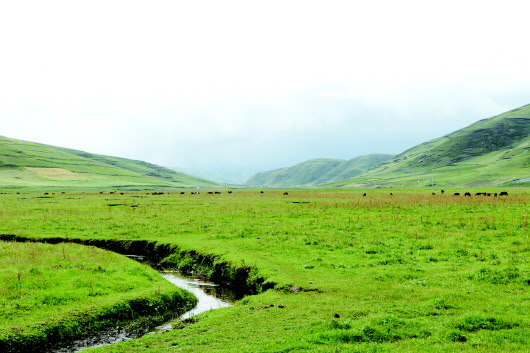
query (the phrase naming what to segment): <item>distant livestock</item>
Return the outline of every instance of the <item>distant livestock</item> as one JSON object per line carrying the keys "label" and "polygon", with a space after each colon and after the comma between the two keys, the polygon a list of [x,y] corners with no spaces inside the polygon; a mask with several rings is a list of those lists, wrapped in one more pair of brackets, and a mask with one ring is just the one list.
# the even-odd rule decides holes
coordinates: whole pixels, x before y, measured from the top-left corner
{"label": "distant livestock", "polygon": [[288,195],[288,192],[284,192],[283,195]]}
{"label": "distant livestock", "polygon": [[467,192],[463,195],[466,196],[471,196],[471,193],[469,192]]}
{"label": "distant livestock", "polygon": [[460,196],[460,193],[456,192],[455,194],[454,192],[454,196]]}
{"label": "distant livestock", "polygon": [[502,192],[501,193],[500,191],[499,196],[508,196],[508,192],[504,191]]}

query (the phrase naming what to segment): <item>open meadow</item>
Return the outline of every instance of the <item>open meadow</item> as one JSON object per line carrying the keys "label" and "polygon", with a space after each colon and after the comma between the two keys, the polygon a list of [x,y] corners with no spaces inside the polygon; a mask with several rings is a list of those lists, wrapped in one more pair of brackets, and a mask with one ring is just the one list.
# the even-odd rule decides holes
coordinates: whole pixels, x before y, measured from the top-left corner
{"label": "open meadow", "polygon": [[[237,283],[238,274],[244,273],[247,292],[260,294],[246,296],[234,306],[204,313],[190,324],[175,324],[174,330],[110,346],[86,350],[92,352],[282,352],[299,351],[324,352],[527,352],[530,344],[530,246],[528,222],[530,189],[507,189],[509,196],[474,196],[479,190],[448,190],[443,194],[425,190],[290,190],[284,195],[285,190],[252,190],[192,195],[190,191],[159,194],[140,192],[109,193],[71,192],[48,194],[23,191],[0,195],[0,233],[5,240],[15,236],[36,239],[64,239],[102,244],[123,243],[145,244],[146,252],[164,248],[164,265],[202,272],[214,279],[222,263],[226,277]],[[15,287],[19,271],[25,280],[34,265],[7,264]],[[2,322],[13,304],[11,295],[2,295]],[[463,196],[464,191],[471,191],[473,196]],[[23,251],[31,256],[31,247]]]}

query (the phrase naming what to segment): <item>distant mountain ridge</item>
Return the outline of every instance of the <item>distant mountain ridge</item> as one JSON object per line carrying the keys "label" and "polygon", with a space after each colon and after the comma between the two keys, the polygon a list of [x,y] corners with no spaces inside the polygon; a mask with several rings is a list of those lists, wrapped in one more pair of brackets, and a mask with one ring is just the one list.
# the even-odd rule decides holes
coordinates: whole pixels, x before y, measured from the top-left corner
{"label": "distant mountain ridge", "polygon": [[202,179],[177,172],[161,166],[142,161],[94,154],[82,151],[14,139],[0,136],[0,186],[15,186],[100,187],[178,187],[213,186],[218,184]]}
{"label": "distant mountain ridge", "polygon": [[308,187],[350,178],[359,174],[378,165],[392,157],[394,155],[380,154],[370,154],[372,155],[362,156],[349,160],[322,158],[314,159],[303,162],[294,166],[258,173],[251,177],[244,185],[255,187],[284,188],[291,187]]}
{"label": "distant mountain ridge", "polygon": [[436,139],[421,144],[409,149],[369,171],[350,179],[325,186],[336,187],[407,187],[444,186],[473,186],[527,183],[530,176],[530,104],[481,121]]}

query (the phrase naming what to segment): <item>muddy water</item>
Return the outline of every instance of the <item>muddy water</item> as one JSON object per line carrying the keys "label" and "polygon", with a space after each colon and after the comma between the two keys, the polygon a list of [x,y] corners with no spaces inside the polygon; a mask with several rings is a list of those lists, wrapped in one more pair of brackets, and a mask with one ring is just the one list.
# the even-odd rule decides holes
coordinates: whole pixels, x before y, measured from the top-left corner
{"label": "muddy water", "polygon": [[[164,278],[178,287],[188,291],[195,295],[198,301],[197,305],[191,310],[181,315],[179,319],[184,320],[209,310],[222,308],[231,306],[238,299],[235,292],[227,288],[203,280],[196,276],[188,275],[175,271],[159,271]],[[145,334],[171,330],[172,326],[170,322],[156,327],[152,331],[134,332],[128,332],[122,328],[115,328],[107,330],[96,337],[92,337],[87,339],[76,341],[69,347],[48,351],[50,353],[63,353],[80,352],[87,348],[98,347],[129,340],[143,336]],[[139,256],[127,256],[146,264],[152,265],[147,258]]]}

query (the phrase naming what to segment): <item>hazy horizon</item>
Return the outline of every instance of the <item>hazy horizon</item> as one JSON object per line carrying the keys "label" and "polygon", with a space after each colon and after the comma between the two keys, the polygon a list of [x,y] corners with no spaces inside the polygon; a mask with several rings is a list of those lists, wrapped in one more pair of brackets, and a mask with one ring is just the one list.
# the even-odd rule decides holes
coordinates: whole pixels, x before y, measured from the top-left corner
{"label": "hazy horizon", "polygon": [[0,43],[4,51],[0,61],[0,115],[3,121],[0,135],[96,153],[140,160],[189,171],[252,173],[291,166],[316,157],[347,159],[373,153],[397,154],[420,143],[448,134],[475,122],[530,103],[530,49],[525,43],[530,26],[524,18],[530,6],[519,0],[496,3],[473,1],[452,1],[436,4],[423,1],[385,1],[269,2],[261,4],[238,1],[189,3],[170,1],[147,3],[132,1],[95,1],[87,3],[64,1],[25,1],[0,4]]}

